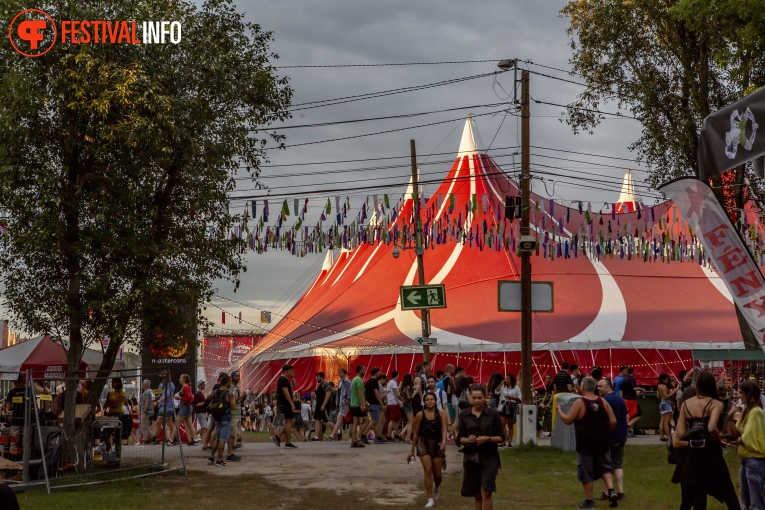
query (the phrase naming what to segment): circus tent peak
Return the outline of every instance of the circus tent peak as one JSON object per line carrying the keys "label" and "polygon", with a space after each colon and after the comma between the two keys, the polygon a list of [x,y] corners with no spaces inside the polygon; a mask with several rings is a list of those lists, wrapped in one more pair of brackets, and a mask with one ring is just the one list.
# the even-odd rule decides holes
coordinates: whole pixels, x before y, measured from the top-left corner
{"label": "circus tent peak", "polygon": [[467,116],[464,127],[458,152],[458,158],[468,155],[473,155],[484,150],[484,145],[479,133],[476,128],[476,124],[471,114]]}
{"label": "circus tent peak", "polygon": [[634,178],[631,169],[627,169],[624,176],[620,194],[616,206],[616,212],[635,212],[638,206],[639,201],[635,197],[635,187]]}

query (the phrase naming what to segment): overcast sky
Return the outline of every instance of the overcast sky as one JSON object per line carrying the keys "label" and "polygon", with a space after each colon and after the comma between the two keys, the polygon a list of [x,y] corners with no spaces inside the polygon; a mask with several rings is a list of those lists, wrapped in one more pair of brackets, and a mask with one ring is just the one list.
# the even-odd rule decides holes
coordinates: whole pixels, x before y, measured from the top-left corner
{"label": "overcast sky", "polygon": [[[567,20],[559,16],[563,0],[470,2],[447,0],[363,2],[336,0],[239,0],[237,6],[247,19],[274,33],[273,50],[280,55],[277,66],[369,64],[479,60],[493,60],[485,63],[388,67],[280,69],[279,74],[288,76],[294,91],[293,105],[448,80],[497,70],[495,60],[516,58],[568,70],[571,51],[566,33]],[[303,202],[305,191],[369,185],[350,181],[390,176],[386,184],[401,182],[401,188],[385,190],[394,202],[403,194],[410,170],[408,159],[308,166],[302,164],[343,160],[408,156],[410,139],[416,140],[419,163],[437,162],[422,169],[429,179],[444,177],[457,153],[465,115],[479,115],[503,109],[497,106],[432,114],[410,118],[285,130],[287,150],[271,152],[270,165],[302,165],[263,167],[262,182],[276,194],[286,194]],[[505,91],[512,94],[513,74],[505,73],[496,78],[488,77],[424,90],[338,105],[296,111],[285,126],[389,116],[507,102]],[[276,312],[286,312],[320,269],[323,255],[310,255],[300,259],[281,251],[262,255],[246,255],[248,270],[242,277],[242,286],[235,294],[231,285],[221,282],[219,288],[222,296]],[[531,145],[634,159],[627,147],[639,136],[639,125],[635,120],[610,118],[591,135],[574,135],[568,126],[560,121],[563,108],[532,103]],[[616,202],[619,182],[626,168],[642,169],[638,164],[532,148],[532,172],[536,165],[552,165],[558,169],[536,167],[540,170],[576,176],[578,171],[597,173],[615,182],[613,192],[577,187],[570,177],[554,185],[555,199]],[[520,143],[519,119],[499,114],[478,116],[475,121],[485,144],[498,149],[489,152],[505,170],[513,171],[512,147]],[[531,74],[530,93],[535,100],[566,105],[583,87]],[[294,145],[441,121],[449,123],[336,142],[290,147]],[[310,196],[308,225],[313,225],[327,196],[350,196],[354,204],[373,192],[330,194],[320,198]],[[258,311],[221,301],[216,303],[235,315],[242,311],[244,320],[258,323]],[[372,171],[336,174],[325,172],[385,165],[395,167]],[[575,80],[582,79],[535,66],[528,66],[530,70]],[[253,195],[251,184],[244,182],[238,195]],[[534,182],[534,191],[550,197],[539,180]],[[208,310],[208,317],[220,324],[220,311]],[[279,176],[316,171],[319,175],[296,177]],[[244,210],[243,201],[232,201],[233,210]],[[555,160],[543,155],[574,159],[578,162]],[[656,195],[644,195],[641,199],[652,204]],[[240,327],[231,316],[225,327]],[[616,112],[615,105],[605,104],[601,109]],[[637,171],[638,185],[646,173]]]}
{"label": "overcast sky", "polygon": [[[278,74],[289,77],[294,93],[292,105],[433,83],[497,71],[497,60],[516,58],[568,70],[571,51],[566,33],[567,20],[558,15],[565,1],[491,0],[470,3],[452,0],[388,0],[379,2],[340,0],[238,0],[237,7],[249,20],[274,33],[273,51],[279,54]],[[409,177],[409,139],[415,139],[424,179],[440,179],[447,173],[456,155],[465,118],[469,112],[476,116],[477,128],[495,161],[508,172],[520,166],[520,156],[510,156],[520,142],[519,118],[496,113],[506,106],[479,107],[508,101],[513,89],[513,72],[454,84],[321,108],[294,110],[293,118],[276,127],[371,118],[470,107],[474,108],[403,118],[285,130],[287,150],[269,151],[271,161],[262,168],[261,182],[275,195],[287,195],[291,207],[296,197],[303,203],[307,191],[365,186],[379,183],[399,185],[376,192],[387,193],[394,204],[402,195]],[[320,269],[324,254],[296,258],[283,251],[248,255],[240,289],[235,293],[230,283],[217,282],[221,296],[274,312],[275,319],[296,301]],[[546,176],[547,189],[558,199],[599,202],[615,202],[625,168],[642,169],[635,163],[532,148],[531,165],[533,170],[566,174],[568,179]],[[565,123],[560,122],[563,108],[531,102],[531,146],[535,146],[634,159],[627,147],[639,136],[639,125],[635,120],[610,118],[592,135],[574,135]],[[583,87],[532,74],[530,86],[532,99],[563,105],[573,100]],[[307,225],[314,226],[327,197],[350,197],[354,216],[364,198],[376,191],[350,192],[311,195]],[[491,60],[483,63],[373,67],[321,68],[291,68],[287,66],[319,66],[453,61]],[[244,321],[259,323],[259,313],[253,309],[218,300],[214,303],[230,312],[226,327],[240,327],[234,318],[241,310]],[[592,172],[612,182],[607,191],[577,187],[577,172]],[[348,140],[299,146],[295,145],[438,122],[445,123]],[[239,181],[237,196],[266,195],[265,191],[253,191],[252,182]],[[529,70],[581,81],[561,72],[530,65]],[[311,163],[374,158],[394,158],[378,161],[305,165]],[[221,312],[208,308],[207,316],[220,326]],[[243,212],[246,202],[232,198],[232,211]],[[540,180],[534,180],[533,191],[549,197]],[[278,210],[282,197],[270,200],[272,211]],[[639,186],[646,173],[639,171],[635,173]],[[656,199],[652,194],[639,197],[650,203]],[[616,111],[615,105],[604,104],[602,110]],[[577,162],[557,160],[549,156],[573,159]],[[258,214],[262,209],[262,196],[258,201]]]}

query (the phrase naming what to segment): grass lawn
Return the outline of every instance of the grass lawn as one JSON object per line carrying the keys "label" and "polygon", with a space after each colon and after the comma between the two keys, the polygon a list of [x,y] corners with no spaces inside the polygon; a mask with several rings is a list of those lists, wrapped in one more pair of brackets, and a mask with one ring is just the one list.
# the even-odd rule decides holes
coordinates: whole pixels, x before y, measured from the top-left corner
{"label": "grass lawn", "polygon": [[[394,508],[372,502],[373,495],[354,493],[339,494],[325,490],[286,489],[267,482],[257,475],[234,477],[193,472],[187,477],[177,474],[89,487],[78,490],[55,491],[49,498],[43,490],[19,495],[22,510],[56,509],[62,510],[90,508],[111,509],[141,509],[149,507],[145,495],[151,494],[154,502],[161,501],[163,510],[215,507],[223,503],[227,509],[252,508],[319,510],[341,506],[379,510]],[[526,451],[517,448],[502,451],[503,468],[498,479],[499,492],[495,496],[496,509],[533,508],[545,509],[574,508],[583,498],[581,486],[576,480],[575,455],[543,446]],[[628,446],[625,457],[626,487],[627,501],[618,506],[627,509],[675,509],[679,507],[680,487],[669,482],[674,467],[666,463],[666,449],[658,446]],[[472,501],[459,496],[461,477],[453,468],[445,477],[439,507],[457,509],[472,508]],[[350,458],[348,476],[374,476],[367,459],[360,459],[357,467]],[[736,487],[738,462],[734,451],[727,451],[726,455]],[[424,496],[410,505],[394,507],[406,510],[423,508],[425,501]],[[410,482],[415,471],[419,481],[421,471],[407,469],[401,481]],[[709,510],[725,508],[720,503],[710,499]],[[595,502],[599,508],[607,508],[607,502]],[[595,491],[602,490],[602,484],[596,484]]]}

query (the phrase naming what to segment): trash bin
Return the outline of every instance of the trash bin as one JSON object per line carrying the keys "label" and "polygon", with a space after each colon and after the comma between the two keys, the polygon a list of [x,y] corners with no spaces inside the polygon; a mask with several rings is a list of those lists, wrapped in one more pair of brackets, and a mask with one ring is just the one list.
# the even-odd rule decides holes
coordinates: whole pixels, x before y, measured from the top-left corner
{"label": "trash bin", "polygon": [[111,466],[119,466],[121,461],[122,433],[122,424],[119,418],[115,417],[103,417],[95,420],[93,427],[93,462]]}
{"label": "trash bin", "polygon": [[551,439],[551,446],[559,449],[563,451],[575,451],[576,447],[576,442],[574,424],[566,425],[557,414],[556,406],[560,405],[563,412],[568,413],[575,401],[582,397],[572,393],[564,393],[562,394],[555,394],[553,402],[553,429]]}

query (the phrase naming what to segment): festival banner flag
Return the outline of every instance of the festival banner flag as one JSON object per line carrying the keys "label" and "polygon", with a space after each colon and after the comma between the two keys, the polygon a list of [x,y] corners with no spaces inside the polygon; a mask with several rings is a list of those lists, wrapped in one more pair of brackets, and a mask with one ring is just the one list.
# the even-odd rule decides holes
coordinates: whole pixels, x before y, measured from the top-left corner
{"label": "festival banner flag", "polygon": [[282,214],[285,219],[288,215],[289,217],[289,208],[287,200],[286,199],[283,201],[282,210]]}
{"label": "festival banner flag", "polygon": [[735,103],[719,110],[705,118],[700,131],[697,156],[699,164],[699,179],[708,180],[749,161],[754,160],[754,171],[761,179],[763,175],[763,155],[765,155],[765,135],[757,137],[758,121],[762,122],[765,117],[765,86]]}
{"label": "festival banner flag", "polygon": [[675,204],[683,217],[697,235],[718,275],[722,279],[753,332],[764,352],[765,344],[763,336],[765,332],[765,280],[730,220],[707,184],[692,177],[685,177],[668,182],[658,189],[667,195]]}
{"label": "festival banner flag", "polygon": [[269,311],[261,311],[260,316],[260,320],[261,324],[270,324],[271,322],[271,312]]}

